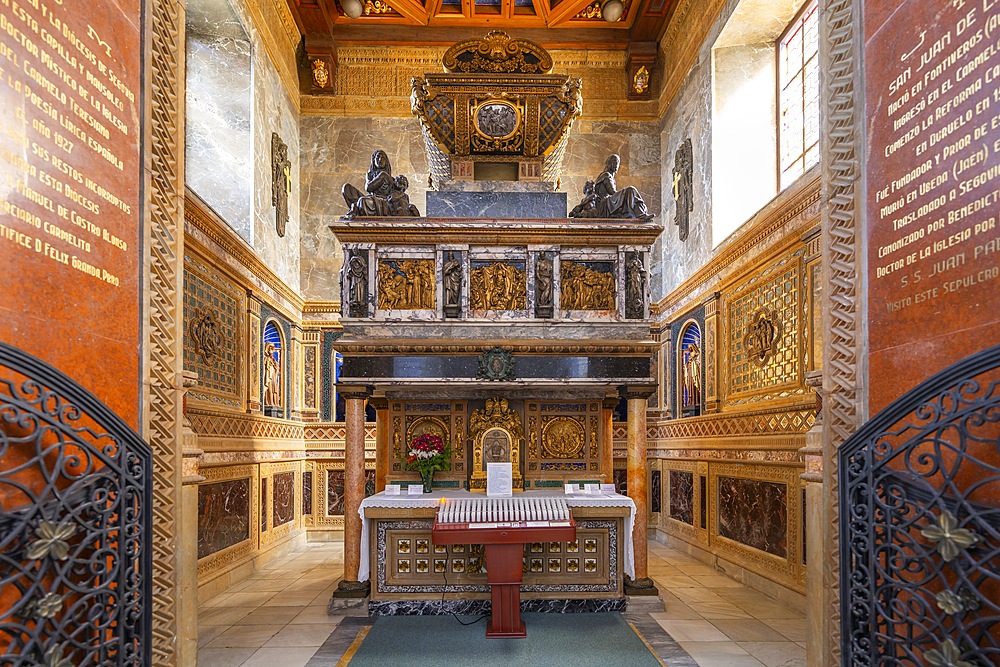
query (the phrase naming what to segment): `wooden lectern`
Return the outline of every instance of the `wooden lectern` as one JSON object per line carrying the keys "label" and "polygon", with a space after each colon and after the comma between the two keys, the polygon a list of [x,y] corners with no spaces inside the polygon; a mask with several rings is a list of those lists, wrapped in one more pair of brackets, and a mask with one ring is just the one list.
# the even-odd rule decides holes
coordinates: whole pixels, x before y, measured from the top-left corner
{"label": "wooden lectern", "polygon": [[533,542],[570,541],[576,540],[576,525],[565,502],[554,499],[494,498],[482,498],[473,500],[443,501],[432,530],[433,544],[484,544],[488,584],[491,588],[492,616],[486,631],[486,638],[520,638],[528,636],[520,614],[520,587],[522,579],[523,544]]}

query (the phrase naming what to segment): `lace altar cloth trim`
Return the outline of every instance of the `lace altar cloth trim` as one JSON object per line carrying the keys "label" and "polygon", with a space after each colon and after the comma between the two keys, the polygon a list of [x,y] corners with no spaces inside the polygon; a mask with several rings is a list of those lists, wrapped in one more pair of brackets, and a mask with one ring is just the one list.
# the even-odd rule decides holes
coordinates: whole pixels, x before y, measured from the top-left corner
{"label": "lace altar cloth trim", "polygon": [[[465,491],[438,491],[420,496],[387,496],[382,492],[364,499],[359,509],[362,522],[362,529],[358,581],[368,581],[370,573],[370,521],[365,518],[365,509],[370,508],[437,508],[440,504],[441,498],[484,498],[484,494],[475,494]],[[630,512],[625,522],[623,564],[625,574],[634,579],[634,546],[632,538],[636,509],[632,499],[622,495],[604,496],[567,495],[563,493],[544,490],[532,490],[517,494],[520,496],[541,498],[550,497],[564,498],[569,507],[628,507]]]}

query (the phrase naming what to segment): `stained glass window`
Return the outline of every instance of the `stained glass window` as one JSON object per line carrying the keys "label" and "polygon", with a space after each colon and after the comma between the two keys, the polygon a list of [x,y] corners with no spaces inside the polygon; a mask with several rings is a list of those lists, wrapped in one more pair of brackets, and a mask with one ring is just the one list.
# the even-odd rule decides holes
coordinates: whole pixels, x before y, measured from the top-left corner
{"label": "stained glass window", "polygon": [[779,153],[780,187],[785,189],[819,160],[819,90],[818,47],[819,14],[817,0],[813,0],[805,5],[780,38],[777,45],[779,104]]}

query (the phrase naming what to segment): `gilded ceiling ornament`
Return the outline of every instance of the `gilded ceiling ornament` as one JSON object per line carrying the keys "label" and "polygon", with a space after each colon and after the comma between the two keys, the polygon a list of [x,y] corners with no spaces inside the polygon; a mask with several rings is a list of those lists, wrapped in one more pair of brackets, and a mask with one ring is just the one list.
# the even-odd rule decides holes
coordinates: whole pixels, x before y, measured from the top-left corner
{"label": "gilded ceiling ornament", "polygon": [[580,19],[587,19],[600,18],[602,17],[601,4],[599,0],[587,6],[587,7],[576,14],[575,18]]}
{"label": "gilded ceiling ornament", "polygon": [[449,48],[442,60],[447,72],[513,73],[530,74],[549,73],[553,65],[552,59],[546,50],[536,43],[524,39],[512,38],[503,31],[495,30],[480,38],[462,41]]}
{"label": "gilded ceiling ornament", "polygon": [[330,81],[330,73],[327,64],[324,60],[318,58],[312,60],[312,74],[314,86],[318,88],[326,88]]}
{"label": "gilded ceiling ornament", "polygon": [[542,457],[564,459],[580,458],[583,453],[585,436],[583,425],[573,418],[567,417],[558,417],[548,422],[543,428],[541,440]]}
{"label": "gilded ceiling ornament", "polygon": [[476,378],[494,381],[503,381],[516,379],[514,366],[515,362],[513,354],[509,351],[499,347],[495,347],[483,352],[479,359],[479,369]]}
{"label": "gilded ceiling ornament", "polygon": [[743,345],[750,360],[760,366],[764,366],[775,354],[783,332],[783,326],[778,318],[777,314],[763,307],[751,316],[743,341]]}
{"label": "gilded ceiling ornament", "polygon": [[364,15],[370,15],[374,14],[377,15],[390,13],[394,11],[390,5],[380,0],[366,0],[364,10]]}
{"label": "gilded ceiling ornament", "polygon": [[196,355],[200,355],[206,363],[211,363],[220,352],[223,340],[218,321],[213,311],[196,308],[189,324],[189,333]]}
{"label": "gilded ceiling ornament", "polygon": [[633,78],[633,88],[636,93],[644,93],[648,89],[650,76],[648,70],[644,64],[636,72]]}

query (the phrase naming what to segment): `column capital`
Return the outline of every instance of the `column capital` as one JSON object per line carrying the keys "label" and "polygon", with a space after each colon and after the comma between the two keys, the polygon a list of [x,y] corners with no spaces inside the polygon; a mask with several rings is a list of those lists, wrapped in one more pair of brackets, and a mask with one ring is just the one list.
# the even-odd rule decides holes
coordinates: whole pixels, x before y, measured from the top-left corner
{"label": "column capital", "polygon": [[632,384],[619,386],[619,393],[623,398],[630,399],[647,399],[653,395],[657,389],[657,384]]}
{"label": "column capital", "polygon": [[370,397],[374,389],[371,385],[337,385],[337,393],[344,396],[345,400],[350,399],[366,399]]}
{"label": "column capital", "polygon": [[605,397],[602,401],[602,408],[606,410],[614,410],[618,406],[620,398],[614,397]]}
{"label": "column capital", "polygon": [[371,397],[368,401],[369,406],[378,411],[381,410],[388,410],[388,399],[385,397]]}

